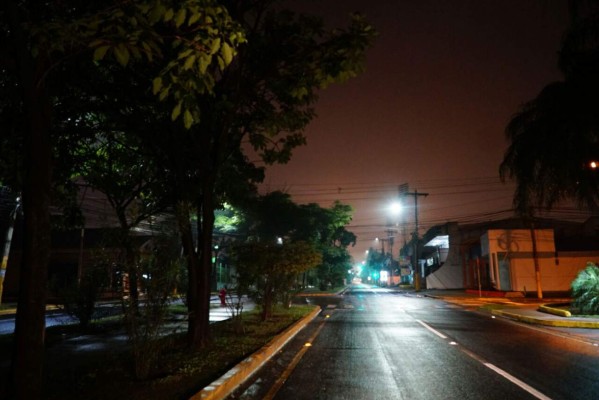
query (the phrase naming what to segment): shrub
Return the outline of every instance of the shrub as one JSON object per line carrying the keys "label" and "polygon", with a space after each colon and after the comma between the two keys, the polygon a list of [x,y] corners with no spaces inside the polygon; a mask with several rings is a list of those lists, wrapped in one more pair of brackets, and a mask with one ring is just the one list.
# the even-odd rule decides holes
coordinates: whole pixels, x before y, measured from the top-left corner
{"label": "shrub", "polygon": [[587,263],[587,267],[581,271],[572,283],[572,295],[574,300],[573,303],[574,308],[578,309],[581,314],[599,314],[599,267],[593,263]]}
{"label": "shrub", "polygon": [[51,288],[58,297],[64,311],[69,315],[79,321],[79,326],[83,331],[87,330],[96,313],[96,305],[101,293],[108,284],[108,279],[107,266],[102,258],[97,258],[93,264],[83,269],[80,279],[62,285],[55,281],[50,283]]}
{"label": "shrub", "polygon": [[175,290],[182,260],[178,255],[178,249],[174,236],[161,235],[154,238],[146,244],[138,267],[140,271],[143,300],[142,304],[136,304],[134,300],[130,298],[123,302],[127,332],[132,351],[135,376],[139,379],[148,379],[157,361],[162,354],[171,344],[166,336],[176,331],[170,331],[165,327],[170,297]]}

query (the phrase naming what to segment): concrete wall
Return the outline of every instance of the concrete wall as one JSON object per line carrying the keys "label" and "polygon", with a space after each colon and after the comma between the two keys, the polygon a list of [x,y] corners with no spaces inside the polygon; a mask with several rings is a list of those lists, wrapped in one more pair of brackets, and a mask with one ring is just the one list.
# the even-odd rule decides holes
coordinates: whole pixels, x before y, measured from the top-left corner
{"label": "concrete wall", "polygon": [[[498,288],[502,290],[507,290],[533,292],[537,290],[537,286],[532,248],[532,242],[530,230],[490,230],[480,239],[487,242],[491,260],[491,270]],[[547,229],[535,230],[539,268],[541,277],[541,287],[543,291],[568,291],[573,280],[581,270],[585,268],[588,261],[599,261],[599,252],[562,252],[558,254],[555,249],[553,230]],[[509,261],[509,268],[511,287],[507,288],[501,287],[500,280],[500,267],[501,261]]]}
{"label": "concrete wall", "polygon": [[[523,229],[513,230],[488,230],[481,238],[481,244],[482,254],[489,257],[489,273],[496,289],[518,291],[535,292],[537,287],[530,230]],[[554,233],[552,229],[541,229],[535,231],[535,235],[541,278],[541,286],[543,291],[568,291],[572,282],[580,271],[585,268],[588,262],[594,262],[599,263],[599,250],[591,252],[555,252]],[[435,272],[429,275],[426,280],[427,288],[436,289],[456,289],[464,287],[462,262],[459,251],[459,236],[454,233],[450,238],[450,250],[444,265]],[[511,285],[509,288],[501,288],[500,269],[501,262],[508,262]]]}
{"label": "concrete wall", "polygon": [[[571,282],[575,279],[579,272],[585,268],[588,262],[599,262],[599,251],[595,252],[559,252],[556,257],[550,258],[540,258],[539,263],[541,274],[541,286],[543,291],[566,291],[570,290]],[[533,260],[522,258],[513,258],[511,261],[513,275],[515,280],[513,289],[519,291],[536,291],[536,283]]]}
{"label": "concrete wall", "polygon": [[426,287],[432,289],[459,289],[464,287],[463,278],[463,268],[460,253],[460,247],[461,237],[456,224],[452,224],[448,226],[449,244],[449,249],[441,249],[440,254],[440,261],[444,263],[438,270],[430,274],[426,278]]}
{"label": "concrete wall", "polygon": [[459,289],[464,287],[462,275],[462,265],[447,262],[437,270],[426,277],[426,287],[430,289]]}
{"label": "concrete wall", "polygon": [[[524,229],[505,230],[488,230],[486,234],[481,238],[481,245],[483,249],[483,256],[491,253],[498,253],[502,252],[509,253],[513,253],[532,252],[532,242],[530,230]],[[554,233],[552,229],[536,229],[535,236],[538,253],[547,252],[555,252],[555,248]],[[485,254],[484,249],[488,249],[488,253]]]}

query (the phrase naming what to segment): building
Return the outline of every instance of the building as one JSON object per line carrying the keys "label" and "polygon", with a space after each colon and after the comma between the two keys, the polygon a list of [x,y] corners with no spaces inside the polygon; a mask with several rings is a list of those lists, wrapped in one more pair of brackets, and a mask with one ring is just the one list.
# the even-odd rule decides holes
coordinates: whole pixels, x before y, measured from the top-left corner
{"label": "building", "polygon": [[582,223],[544,219],[534,219],[534,230],[527,227],[521,219],[508,219],[468,225],[461,225],[457,223],[448,223],[431,228],[424,236],[420,260],[426,280],[426,287],[432,289],[469,289],[492,290],[504,292],[537,292],[537,281],[535,269],[535,257],[540,273],[540,283],[543,291],[554,292],[562,292],[570,290],[570,284],[580,270],[586,267],[587,262],[599,262],[599,219],[593,217]]}

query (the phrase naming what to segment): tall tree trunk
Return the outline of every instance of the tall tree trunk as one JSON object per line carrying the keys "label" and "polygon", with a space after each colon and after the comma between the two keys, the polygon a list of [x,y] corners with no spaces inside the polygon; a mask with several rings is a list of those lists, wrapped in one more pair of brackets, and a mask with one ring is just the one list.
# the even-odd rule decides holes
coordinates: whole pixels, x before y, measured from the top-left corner
{"label": "tall tree trunk", "polygon": [[264,296],[261,317],[261,321],[265,321],[272,316],[272,307],[274,294],[273,293],[272,283],[270,281],[271,278],[269,276],[265,285]]}
{"label": "tall tree trunk", "polygon": [[4,3],[14,38],[18,72],[23,95],[26,117],[24,152],[24,163],[25,173],[23,189],[24,237],[23,257],[19,281],[19,296],[15,328],[15,344],[13,352],[11,392],[18,399],[37,399],[41,397],[43,373],[46,289],[50,247],[50,220],[49,211],[51,183],[50,107],[47,98],[44,77],[48,62],[42,50],[35,60],[31,56],[27,37],[22,28],[22,20],[18,12],[16,2],[8,0]]}
{"label": "tall tree trunk", "polygon": [[531,235],[532,247],[532,253],[534,265],[537,294],[537,297],[541,300],[543,297],[541,278],[541,274],[539,262],[538,251],[537,246],[536,233],[534,223],[531,218],[529,227]]}
{"label": "tall tree trunk", "polygon": [[40,399],[42,380],[44,345],[46,290],[50,243],[49,195],[50,191],[50,147],[48,134],[39,123],[33,121],[29,134],[27,171],[23,196],[24,224],[24,248],[19,280],[19,294],[15,328],[15,339],[16,343],[13,359],[13,368],[15,391],[17,399]]}
{"label": "tall tree trunk", "polygon": [[196,320],[198,315],[197,302],[197,285],[194,283],[197,282],[197,272],[199,269],[199,261],[195,250],[192,230],[191,227],[189,206],[180,201],[177,207],[178,223],[182,240],[183,252],[186,258],[188,275],[187,301],[188,313],[188,342],[190,345],[196,341]]}
{"label": "tall tree trunk", "polygon": [[200,265],[197,273],[196,280],[192,283],[196,285],[197,295],[196,302],[197,306],[196,310],[197,314],[195,322],[194,333],[190,343],[193,348],[200,348],[208,344],[210,337],[209,315],[210,311],[210,282],[212,262],[212,245],[214,222],[214,182],[212,178],[204,178],[202,186],[201,202],[197,206],[198,215],[201,215],[201,221],[199,221],[198,244]]}

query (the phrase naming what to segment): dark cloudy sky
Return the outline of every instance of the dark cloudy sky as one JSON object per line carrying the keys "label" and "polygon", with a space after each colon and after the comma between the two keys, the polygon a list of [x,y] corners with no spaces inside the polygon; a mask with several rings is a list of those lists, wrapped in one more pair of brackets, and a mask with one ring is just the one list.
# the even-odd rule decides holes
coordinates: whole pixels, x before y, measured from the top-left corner
{"label": "dark cloudy sky", "polygon": [[[308,145],[298,150],[287,165],[271,167],[267,170],[266,187],[271,190],[286,189],[298,203],[317,202],[327,207],[336,199],[352,205],[355,211],[351,230],[358,235],[358,242],[352,252],[357,263],[376,237],[384,236],[387,203],[396,195],[398,184],[407,183],[411,191],[427,192],[430,196],[419,199],[420,234],[435,224],[448,221],[473,222],[510,216],[512,186],[499,184],[498,168],[507,145],[503,131],[510,118],[524,102],[531,99],[549,82],[561,79],[556,60],[561,38],[568,22],[567,0],[366,0],[290,0],[293,7],[324,16],[331,25],[341,25],[351,11],[361,11],[379,32],[379,37],[368,54],[365,73],[353,81],[325,90],[317,106],[318,116],[307,129]],[[405,221],[409,233],[414,230],[413,201],[408,201]]]}

